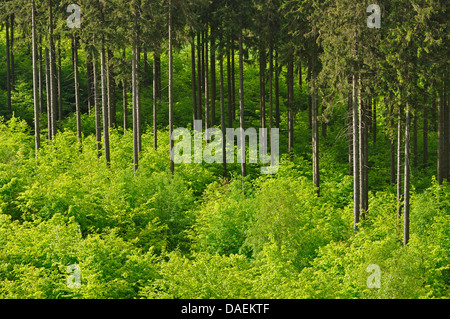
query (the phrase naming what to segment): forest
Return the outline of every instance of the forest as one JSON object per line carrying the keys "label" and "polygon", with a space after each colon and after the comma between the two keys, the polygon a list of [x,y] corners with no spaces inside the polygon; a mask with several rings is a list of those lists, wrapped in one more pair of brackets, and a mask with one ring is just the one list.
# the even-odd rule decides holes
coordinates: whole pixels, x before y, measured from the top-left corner
{"label": "forest", "polygon": [[[450,210],[449,1],[443,0],[129,0],[0,0],[0,299],[448,299],[450,295]],[[248,132],[263,132],[258,140],[256,161]],[[191,151],[198,147],[210,150],[217,162]],[[181,128],[195,137],[191,140],[174,133]],[[237,152],[228,159],[227,142]],[[276,169],[264,174],[269,159]],[[224,134],[232,128],[236,136]]]}

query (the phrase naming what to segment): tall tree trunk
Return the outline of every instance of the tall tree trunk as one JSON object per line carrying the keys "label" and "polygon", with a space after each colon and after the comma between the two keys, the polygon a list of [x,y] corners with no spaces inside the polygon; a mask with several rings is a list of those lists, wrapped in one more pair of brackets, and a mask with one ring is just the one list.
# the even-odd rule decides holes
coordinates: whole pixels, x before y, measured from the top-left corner
{"label": "tall tree trunk", "polygon": [[401,178],[402,158],[401,154],[402,136],[402,118],[401,116],[402,112],[402,108],[400,104],[399,106],[398,112],[397,127],[397,227],[399,227],[399,223],[401,215],[402,200],[401,191],[402,187],[401,182]]}
{"label": "tall tree trunk", "polygon": [[406,107],[405,135],[405,151],[404,174],[404,236],[403,245],[406,246],[409,240],[409,223],[410,201],[410,193],[409,195],[410,187],[410,128],[411,116],[410,109],[409,96]]}
{"label": "tall tree trunk", "polygon": [[197,87],[198,93],[197,106],[197,110],[198,120],[202,120],[202,89],[203,78],[202,67],[201,60],[202,62],[202,45],[200,33],[199,31],[197,34],[197,70]]}
{"label": "tall tree trunk", "polygon": [[133,159],[134,171],[136,172],[138,168],[139,164],[138,138],[138,123],[137,110],[138,106],[137,100],[138,96],[137,89],[138,91],[137,84],[137,70],[138,72],[137,60],[138,48],[137,50],[138,42],[138,32],[137,28],[138,14],[138,5],[136,0],[134,3],[134,14],[133,33],[132,56],[132,111],[133,133]]}
{"label": "tall tree trunk", "polygon": [[40,37],[39,40],[39,58],[38,62],[39,69],[38,76],[39,104],[39,112],[42,114],[44,112],[44,108],[43,104],[44,100],[43,95],[43,84],[44,86],[43,79],[43,67],[42,63],[43,55],[41,41]]}
{"label": "tall tree trunk", "polygon": [[215,32],[214,26],[211,26],[210,45],[210,60],[211,82],[211,112],[210,116],[211,120],[211,126],[215,126],[216,122],[216,113],[215,108],[216,93],[217,89],[216,86],[216,59],[215,54],[216,48],[214,34],[214,30]]}
{"label": "tall tree trunk", "polygon": [[12,116],[11,92],[11,70],[10,53],[9,32],[9,22],[7,18],[5,23],[6,29],[6,80],[7,94],[8,114]]}
{"label": "tall tree trunk", "polygon": [[[312,97],[310,92],[308,92],[308,129],[311,130],[312,130]],[[309,59],[308,64],[308,72],[307,77],[309,85],[311,83],[312,71],[312,64],[311,60],[313,59]]]}
{"label": "tall tree trunk", "polygon": [[[266,61],[266,57],[265,48],[263,43],[261,43],[259,51],[260,56],[259,57],[259,70],[260,86],[259,84],[260,92],[260,127],[265,129],[266,125],[266,111],[265,90],[265,86],[266,78],[265,80]],[[263,140],[265,140],[264,137]]]}
{"label": "tall tree trunk", "polygon": [[52,3],[53,2],[49,1],[48,9],[49,15],[48,31],[49,45],[49,75],[50,85],[49,89],[50,97],[50,111],[51,113],[50,117],[51,123],[51,133],[50,135],[52,140],[56,133],[56,121],[57,101],[56,96],[55,73],[55,57],[53,37],[53,22]]}
{"label": "tall tree trunk", "polygon": [[102,105],[103,127],[104,154],[105,162],[106,166],[109,167],[111,162],[110,157],[109,132],[109,109],[107,92],[106,56],[105,51],[104,36],[102,36],[101,41],[100,59],[101,71],[101,93]]}
{"label": "tall tree trunk", "polygon": [[450,125],[450,113],[448,100],[447,83],[444,78],[443,96],[442,97],[443,101],[444,113],[444,138],[445,160],[445,171],[444,178],[448,181],[450,181]]}
{"label": "tall tree trunk", "polygon": [[193,124],[194,126],[194,121],[198,118],[197,111],[197,99],[196,82],[196,78],[195,47],[195,37],[192,38],[191,47],[191,76],[192,96],[192,100],[193,120]]}
{"label": "tall tree trunk", "polygon": [[171,158],[170,161],[170,169],[172,174],[174,174],[174,161],[172,152],[173,150],[174,142],[172,138],[173,130],[173,67],[172,44],[172,5],[171,0],[169,0],[169,9],[168,42],[169,42],[168,46],[169,68],[168,98],[169,100],[169,123],[170,145]]}
{"label": "tall tree trunk", "polygon": [[234,42],[232,38],[231,41],[231,67],[232,95],[232,113],[233,121],[236,120],[236,89],[235,78],[236,80],[235,73],[235,59]]}
{"label": "tall tree trunk", "polygon": [[312,144],[313,166],[313,181],[315,188],[315,193],[320,197],[320,183],[319,160],[319,142],[318,119],[318,113],[317,90],[316,84],[317,78],[317,48],[315,42],[314,43],[312,61]]}
{"label": "tall tree trunk", "polygon": [[224,74],[223,65],[223,47],[221,39],[219,41],[220,45],[219,50],[219,71],[220,93],[220,117],[221,121],[222,141],[222,163],[224,172],[222,173],[225,178],[227,175],[226,149],[226,136],[225,117],[224,94],[224,85],[223,72]]}
{"label": "tall tree trunk", "polygon": [[78,143],[82,143],[81,126],[80,101],[79,93],[78,64],[78,48],[77,37],[73,34],[72,45],[73,59],[74,81],[75,103],[76,114],[77,136]]}
{"label": "tall tree trunk", "polygon": [[443,97],[442,91],[438,89],[438,99],[437,103],[438,109],[438,148],[437,152],[438,156],[437,161],[437,174],[438,184],[441,186],[445,178],[445,118],[445,113]]}
{"label": "tall tree trunk", "polygon": [[96,138],[97,158],[100,159],[101,157],[101,132],[100,121],[101,123],[100,116],[101,116],[100,112],[98,88],[98,74],[97,61],[96,52],[93,52],[92,56],[93,72],[93,89],[94,101],[95,123]]}
{"label": "tall tree trunk", "polygon": [[49,63],[49,52],[48,48],[45,48],[45,66],[46,70],[45,74],[46,86],[46,100],[47,118],[47,122],[48,140],[52,140],[51,132],[52,128],[51,127],[51,104],[50,83],[50,73],[49,68],[50,70]]}
{"label": "tall tree trunk", "polygon": [[15,75],[15,67],[14,48],[14,41],[15,37],[14,34],[15,16],[13,12],[10,17],[11,23],[10,28],[11,26],[11,31],[10,36],[11,34],[10,51],[10,60],[11,66],[10,64],[11,76],[11,90],[15,92],[15,84],[16,80]]}
{"label": "tall tree trunk", "polygon": [[208,53],[208,30],[206,30],[204,34],[204,74],[203,72],[204,80],[204,86],[205,108],[205,135],[207,131],[207,130],[210,125],[211,121],[210,119],[209,100],[209,75],[208,58],[209,60]]}
{"label": "tall tree trunk", "polygon": [[[269,79],[268,78],[269,86],[269,118],[270,150],[272,154],[272,137],[271,132],[273,125],[273,46],[272,39],[270,39],[269,42],[269,75],[268,73]],[[273,156],[271,156],[272,160]],[[271,165],[273,164],[271,161]]]}
{"label": "tall tree trunk", "polygon": [[36,27],[35,14],[36,10],[35,5],[35,0],[33,0],[32,3],[32,58],[33,80],[33,88],[34,110],[34,116],[35,150],[35,154],[36,160],[38,157],[38,153],[40,146],[40,138],[39,117],[39,97],[38,86],[39,88],[38,80],[37,59],[37,55]]}
{"label": "tall tree trunk", "polygon": [[275,127],[278,128],[280,127],[280,110],[279,105],[280,107],[279,98],[279,76],[281,72],[282,67],[279,65],[278,60],[278,52],[275,48]]}
{"label": "tall tree trunk", "polygon": [[[122,98],[123,118],[123,127],[124,135],[126,134],[128,126],[127,124],[128,120],[128,112],[127,108],[128,104],[127,87],[127,84],[125,79],[123,79],[122,82]],[[123,62],[125,63],[126,59],[126,52],[125,48],[123,48],[122,57]],[[153,99],[155,99],[155,95],[153,95]],[[155,80],[156,79],[152,80],[155,81]],[[154,69],[155,71],[155,66]]]}
{"label": "tall tree trunk", "polygon": [[353,175],[353,127],[352,123],[353,117],[353,112],[352,105],[353,107],[352,96],[352,92],[348,92],[348,107],[347,116],[348,136],[348,152],[349,158],[348,156],[349,168],[349,175]]}
{"label": "tall tree trunk", "polygon": [[232,89],[231,68],[231,52],[230,45],[231,47],[230,41],[228,41],[227,50],[227,95],[228,109],[227,107],[228,115],[228,127],[231,128],[233,127],[233,117],[232,112],[233,114],[232,99]]}
{"label": "tall tree trunk", "polygon": [[359,124],[358,101],[357,76],[357,74],[353,74],[352,83],[353,91],[352,89],[353,101],[352,113],[353,115],[353,178],[353,192],[354,206],[353,215],[354,219],[353,228],[355,232],[358,228],[360,213],[360,195],[359,160],[359,129],[358,124]]}
{"label": "tall tree trunk", "polygon": [[244,131],[245,127],[244,106],[244,95],[243,62],[243,39],[242,28],[239,34],[239,93],[240,115],[240,124],[241,154],[241,163],[242,185],[242,189],[244,193],[244,179],[246,176],[246,157],[245,138]]}

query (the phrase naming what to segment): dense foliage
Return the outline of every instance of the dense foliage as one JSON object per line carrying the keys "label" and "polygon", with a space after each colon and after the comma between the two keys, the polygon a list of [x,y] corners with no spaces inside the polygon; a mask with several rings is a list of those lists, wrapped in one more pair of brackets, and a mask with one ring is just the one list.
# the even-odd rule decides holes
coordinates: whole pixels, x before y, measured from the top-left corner
{"label": "dense foliage", "polygon": [[[308,178],[310,164],[299,156],[292,161],[283,160],[279,172],[274,176],[254,178],[243,196],[240,178],[230,180],[214,177],[214,168],[190,165],[180,166],[173,178],[168,170],[166,150],[145,149],[140,170],[135,175],[130,164],[130,136],[112,132],[113,166],[108,169],[95,156],[95,140],[88,137],[83,144],[83,152],[78,152],[75,133],[67,131],[58,135],[53,143],[45,145],[36,163],[27,124],[16,118],[0,124],[1,139],[0,148],[0,296],[4,298],[444,298],[449,298],[450,262],[450,189],[448,185],[437,186],[435,182],[412,194],[412,228],[411,242],[403,248],[395,213],[395,196],[388,188],[371,193],[369,214],[355,235],[352,231],[351,199],[346,195],[351,189],[351,179],[338,171],[324,170],[326,189],[321,197],[317,197]],[[378,264],[381,270],[381,289],[368,289],[366,282],[369,275],[366,271],[369,264]],[[82,274],[81,289],[68,288],[66,281],[69,275],[66,269],[69,264],[79,265]],[[161,144],[167,144],[167,136],[161,132]],[[150,135],[143,134],[144,144],[152,140]],[[328,152],[333,153],[340,147],[330,147]]]}

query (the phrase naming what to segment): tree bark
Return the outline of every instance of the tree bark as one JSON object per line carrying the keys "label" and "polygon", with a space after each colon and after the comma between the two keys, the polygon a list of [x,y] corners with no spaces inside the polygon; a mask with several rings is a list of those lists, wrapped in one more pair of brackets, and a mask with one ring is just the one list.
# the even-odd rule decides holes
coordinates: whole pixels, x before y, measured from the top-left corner
{"label": "tree bark", "polygon": [[279,65],[278,60],[278,52],[275,48],[275,127],[278,128],[280,127],[280,111],[279,104],[280,106],[279,99],[279,76],[281,72],[282,67]]}
{"label": "tree bark", "polygon": [[210,119],[209,100],[209,70],[208,63],[209,65],[208,59],[209,61],[208,48],[208,30],[206,30],[204,34],[204,75],[203,73],[204,79],[204,87],[205,109],[205,135],[207,131],[207,130],[210,125],[211,121]]}
{"label": "tree bark", "polygon": [[51,104],[50,83],[50,75],[49,68],[50,70],[49,63],[49,52],[48,48],[45,48],[45,66],[46,70],[45,74],[46,84],[46,100],[47,118],[47,122],[48,140],[52,140],[51,132],[52,128],[51,127]]}
{"label": "tree bark", "polygon": [[401,176],[402,158],[401,154],[402,136],[402,116],[401,118],[402,108],[400,104],[398,112],[397,127],[397,227],[398,227],[401,215],[402,202],[401,189],[402,188],[401,181]]}
{"label": "tree bark", "polygon": [[221,121],[222,139],[222,157],[223,171],[224,169],[223,176],[226,177],[227,173],[226,150],[226,136],[225,117],[224,94],[224,85],[223,72],[224,74],[223,65],[223,48],[222,43],[220,40],[219,57],[219,71],[220,93],[220,117]]}
{"label": "tree bark", "polygon": [[11,70],[10,53],[9,32],[9,22],[7,18],[5,23],[6,29],[6,78],[7,96],[8,112],[11,117],[12,115],[11,92]]}
{"label": "tree bark", "polygon": [[198,120],[202,120],[203,116],[202,113],[202,86],[203,80],[202,65],[201,60],[202,62],[202,45],[200,33],[199,31],[197,34],[197,69],[198,67],[197,74],[197,86],[198,94],[197,103]]}
{"label": "tree bark", "polygon": [[106,59],[104,39],[104,36],[102,36],[101,43],[100,55],[101,75],[101,92],[102,106],[103,128],[104,154],[105,162],[106,166],[110,168],[110,163],[111,161],[110,156],[109,133],[109,109],[107,91]]}
{"label": "tree bark", "polygon": [[211,127],[215,126],[216,122],[216,110],[215,104],[217,87],[216,89],[216,59],[215,54],[216,48],[214,36],[214,30],[215,30],[213,26],[211,26],[210,45],[210,60],[211,82],[211,87],[210,91],[211,97],[211,112],[210,116],[211,120]]}
{"label": "tree bark", "polygon": [[72,41],[73,62],[74,78],[74,85],[75,101],[76,117],[77,133],[77,137],[78,143],[82,143],[81,126],[80,102],[79,91],[79,82],[78,75],[79,77],[78,68],[78,48],[77,39],[75,35],[74,34]]}
{"label": "tree bark", "polygon": [[357,74],[354,74],[352,80],[352,85],[353,105],[352,109],[353,117],[353,177],[353,189],[354,207],[353,214],[354,220],[353,227],[355,233],[358,228],[360,213],[360,195],[359,160],[359,130],[358,126],[359,122],[358,109],[358,99],[357,78]]}
{"label": "tree bark", "polygon": [[246,176],[246,154],[244,128],[245,130],[244,106],[244,90],[243,67],[243,40],[242,29],[239,34],[239,93],[240,115],[240,128],[241,150],[241,164],[242,184],[242,188],[244,193],[244,179]]}
{"label": "tree bark", "polygon": [[231,45],[229,40],[227,47],[227,96],[228,110],[228,127],[231,128],[233,127],[233,119],[232,112],[233,114],[232,99],[232,92],[231,65],[231,55],[230,51],[231,51],[230,47]]}
{"label": "tree bark", "polygon": [[60,39],[58,42],[58,51],[57,64],[58,62],[57,71],[57,96],[58,116],[58,120],[61,126],[61,122],[63,118],[62,99],[62,83],[61,60],[61,56]]}
{"label": "tree bark", "polygon": [[44,86],[43,79],[43,68],[42,61],[43,57],[41,41],[39,37],[39,64],[38,62],[39,68],[38,82],[39,90],[39,112],[42,114],[44,111],[43,100],[44,102],[43,93],[43,84]]}
{"label": "tree bark", "polygon": [[438,109],[438,147],[437,154],[438,152],[437,165],[437,173],[438,185],[442,185],[445,175],[445,119],[444,121],[445,114],[444,105],[442,96],[442,92],[438,89],[438,99],[437,103]]}
{"label": "tree bark", "polygon": [[170,161],[170,169],[172,174],[174,174],[174,160],[172,154],[174,143],[172,139],[173,129],[173,67],[172,44],[172,5],[171,0],[169,0],[169,9],[168,42],[169,42],[168,46],[169,68],[169,80],[168,87],[169,109],[169,123],[170,145],[171,158]]}
{"label": "tree bark", "polygon": [[197,99],[196,82],[196,78],[195,47],[195,39],[193,36],[191,44],[191,77],[192,97],[193,123],[194,126],[194,121],[198,118],[197,111]]}
{"label": "tree bark", "polygon": [[35,150],[35,154],[36,160],[38,157],[38,153],[40,146],[40,138],[39,117],[39,95],[38,88],[39,86],[38,81],[37,58],[37,51],[36,30],[35,11],[36,13],[35,4],[35,0],[33,0],[32,3],[32,58],[33,80],[33,89],[34,111],[34,116]]}
{"label": "tree bark", "polygon": [[426,168],[428,165],[428,112],[429,108],[428,105],[427,96],[425,96],[423,112],[424,112],[423,117],[423,168]]}
{"label": "tree bark", "polygon": [[405,136],[405,151],[404,174],[404,236],[403,245],[406,246],[409,240],[409,224],[410,202],[410,193],[409,195],[410,187],[410,128],[411,116],[410,109],[409,96],[406,106]]}
{"label": "tree bark", "polygon": [[312,59],[312,134],[313,172],[313,181],[315,188],[315,193],[320,197],[320,183],[319,160],[319,141],[318,120],[318,116],[317,89],[316,85],[317,77],[317,48],[315,42],[314,43]]}
{"label": "tree bark", "polygon": [[[128,126],[127,124],[128,120],[128,111],[127,109],[128,105],[127,88],[127,84],[125,79],[123,79],[122,82],[122,98],[123,118],[123,127],[124,135],[126,134]],[[127,61],[126,60],[126,52],[125,48],[123,48],[122,57],[123,62]]]}

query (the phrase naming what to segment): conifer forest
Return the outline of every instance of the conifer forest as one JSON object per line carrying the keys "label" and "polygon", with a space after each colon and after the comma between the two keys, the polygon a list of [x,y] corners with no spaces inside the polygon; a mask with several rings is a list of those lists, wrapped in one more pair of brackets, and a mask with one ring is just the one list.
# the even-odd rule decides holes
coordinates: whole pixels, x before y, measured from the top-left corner
{"label": "conifer forest", "polygon": [[442,0],[77,0],[0,0],[0,299],[450,299],[450,1]]}

